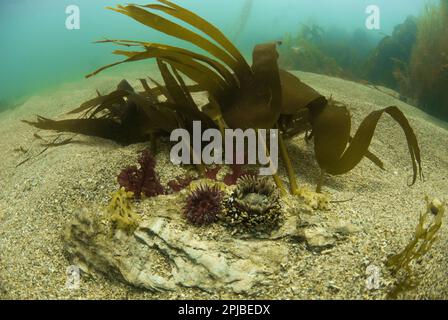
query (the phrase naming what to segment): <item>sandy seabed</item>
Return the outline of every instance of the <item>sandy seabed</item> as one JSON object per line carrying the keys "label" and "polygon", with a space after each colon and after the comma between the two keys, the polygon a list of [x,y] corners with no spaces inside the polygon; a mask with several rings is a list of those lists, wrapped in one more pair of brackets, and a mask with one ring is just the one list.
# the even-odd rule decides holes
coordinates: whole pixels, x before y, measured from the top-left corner
{"label": "sandy seabed", "polygon": [[[273,285],[260,287],[257,294],[251,297],[223,292],[209,293],[189,288],[167,293],[154,293],[134,288],[122,282],[99,275],[92,277],[83,277],[79,291],[66,289],[66,268],[71,264],[64,254],[62,232],[66,224],[80,208],[94,203],[107,205],[111,193],[117,189],[116,177],[122,168],[135,162],[138,151],[144,148],[144,144],[123,147],[106,140],[76,135],[73,143],[49,149],[39,156],[41,141],[32,135],[36,133],[50,140],[54,133],[38,131],[19,121],[23,119],[32,120],[36,114],[48,117],[58,117],[95,95],[95,88],[104,93],[113,89],[122,78],[114,76],[99,76],[79,83],[67,84],[50,93],[30,98],[20,107],[0,113],[0,182],[0,299],[209,299],[232,298],[281,299],[385,299],[393,279],[382,269],[383,284],[377,291],[366,288],[367,266],[372,265],[382,266],[387,256],[403,249],[413,236],[419,216],[425,209],[425,196],[447,200],[448,190],[448,131],[421,111],[398,100],[387,92],[368,86],[331,77],[299,72],[300,78],[324,95],[347,104],[353,116],[352,132],[369,112],[395,104],[408,116],[419,140],[423,161],[424,181],[419,181],[412,187],[407,187],[412,171],[405,137],[399,126],[387,115],[383,116],[378,126],[370,149],[384,161],[386,171],[382,171],[367,160],[363,160],[357,168],[343,176],[326,178],[324,190],[334,200],[354,199],[348,202],[332,203],[329,210],[314,212],[321,219],[341,218],[359,227],[361,232],[353,234],[330,249],[319,252],[308,251],[301,243],[288,243],[289,256],[282,273],[277,276]],[[422,299],[448,299],[448,236],[445,216],[439,239],[429,253],[412,267],[416,278],[420,279],[417,289],[405,293],[401,298]],[[301,135],[289,142],[288,147],[295,166],[299,184],[314,186],[320,173],[314,158],[312,144],[307,144]],[[184,169],[171,165],[168,156],[168,146],[164,146],[164,151],[157,156],[157,168],[163,183],[182,173]],[[138,75],[130,73],[125,77],[133,84],[138,85]],[[286,183],[285,169],[280,166],[280,173]],[[31,159],[20,166],[15,166],[31,155]],[[17,151],[21,147],[29,152]]]}

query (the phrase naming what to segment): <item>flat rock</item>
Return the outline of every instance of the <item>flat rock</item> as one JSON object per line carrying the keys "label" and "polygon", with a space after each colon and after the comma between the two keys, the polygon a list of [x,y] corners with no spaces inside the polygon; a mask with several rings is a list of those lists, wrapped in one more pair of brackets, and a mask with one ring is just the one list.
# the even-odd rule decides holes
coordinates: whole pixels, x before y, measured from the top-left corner
{"label": "flat rock", "polygon": [[329,225],[329,229],[334,233],[340,234],[340,235],[344,236],[348,236],[352,234],[357,233],[361,231],[361,228],[354,224],[350,222],[339,220],[335,220],[330,222],[332,223]]}
{"label": "flat rock", "polygon": [[269,283],[270,276],[280,271],[281,264],[286,260],[288,251],[285,244],[263,239],[244,240],[232,238],[225,234],[217,240],[201,236],[197,228],[186,226],[182,220],[160,215],[144,219],[137,230],[131,234],[120,231],[112,232],[97,222],[89,210],[79,213],[68,227],[65,234],[65,247],[73,262],[86,272],[98,271],[107,275],[117,277],[132,285],[154,291],[176,290],[181,287],[195,287],[209,292],[224,290],[239,293],[245,292],[250,294],[256,285]]}
{"label": "flat rock", "polygon": [[306,242],[307,246],[312,250],[321,250],[326,249],[335,245],[336,241],[334,235],[322,227],[313,227],[311,228],[306,228],[301,230],[299,234]]}

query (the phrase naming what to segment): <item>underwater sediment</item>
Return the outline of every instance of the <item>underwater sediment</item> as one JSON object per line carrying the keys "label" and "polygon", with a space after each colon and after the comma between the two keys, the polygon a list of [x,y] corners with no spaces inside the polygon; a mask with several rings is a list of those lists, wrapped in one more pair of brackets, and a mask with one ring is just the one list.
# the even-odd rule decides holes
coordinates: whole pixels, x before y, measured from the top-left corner
{"label": "underwater sediment", "polygon": [[[147,80],[127,74],[130,80],[122,80],[113,85],[106,77],[91,83],[97,87],[96,95],[65,115],[56,114],[53,108],[42,108],[35,122],[26,119],[40,99],[32,99],[22,107],[5,113],[6,129],[19,115],[28,126],[28,141],[15,129],[8,144],[23,140],[5,158],[4,179],[11,182],[3,197],[4,269],[0,282],[4,296],[18,294],[17,287],[30,282],[12,280],[31,274],[33,286],[44,285],[52,297],[51,284],[64,268],[49,268],[50,274],[16,272],[31,260],[38,273],[50,258],[65,265],[65,290],[55,292],[56,297],[83,294],[87,284],[98,285],[139,297],[274,298],[367,298],[446,297],[446,288],[440,282],[440,266],[444,267],[445,223],[445,175],[439,176],[447,152],[423,144],[444,144],[446,131],[430,122],[414,108],[395,99],[381,88],[304,73],[291,72],[278,68],[277,42],[255,45],[251,66],[221,31],[200,17],[166,0],[160,0],[162,4],[118,6],[112,9],[163,33],[185,40],[210,53],[212,58],[183,48],[131,40],[103,40],[122,47],[138,47],[144,51],[114,51],[126,59],[95,70],[88,78],[119,64],[155,58],[159,72],[151,72]],[[257,177],[256,171],[238,164],[209,167],[199,161],[193,166],[174,166],[168,136],[175,128],[190,133],[199,120],[207,130],[220,134],[226,129],[276,130],[280,154],[280,171],[272,171],[272,177]],[[210,40],[153,12],[162,12],[179,19],[207,34]],[[68,285],[72,268],[81,270],[82,281],[76,289]],[[68,95],[57,96],[58,112],[63,112]],[[276,146],[271,139],[264,146],[274,160]],[[75,86],[71,88],[71,98],[86,94]],[[14,240],[25,245],[16,258]],[[113,291],[94,289],[94,294],[116,295]],[[193,142],[193,152],[201,152],[204,147]],[[241,159],[242,154],[229,154],[226,146],[225,155]],[[31,193],[24,201],[16,192]],[[59,247],[40,244],[56,240]],[[192,86],[181,74],[197,83]],[[432,155],[423,163],[422,156]],[[422,178],[428,171],[431,179]],[[41,103],[49,106],[48,98]]]}
{"label": "underwater sediment", "polygon": [[[352,114],[355,125],[361,121],[366,113],[386,105],[397,105],[406,113],[419,137],[422,153],[430,155],[424,161],[425,180],[410,188],[405,185],[409,180],[409,161],[406,152],[407,146],[398,127],[386,118],[381,122],[373,140],[372,149],[382,156],[387,171],[383,172],[365,161],[347,175],[328,179],[324,190],[334,200],[351,200],[347,202],[329,204],[329,210],[312,210],[304,208],[300,198],[288,196],[282,200],[283,211],[294,217],[296,212],[301,219],[302,237],[281,237],[274,241],[278,253],[284,253],[287,258],[278,265],[273,262],[271,273],[250,297],[277,299],[338,298],[358,298],[375,299],[386,298],[393,286],[394,279],[384,265],[389,255],[400,253],[412,239],[420,215],[425,209],[424,196],[429,195],[442,199],[447,193],[446,130],[432,123],[418,110],[371,87],[334,78],[300,72],[301,79],[321,92],[347,104]],[[92,86],[100,88],[113,88],[121,78],[100,76],[86,84],[74,84],[47,97],[34,97],[21,107],[1,114],[2,149],[13,151],[2,154],[1,180],[5,182],[0,193],[0,258],[1,264],[0,285],[3,298],[143,298],[148,299],[171,298],[214,298],[249,297],[246,293],[226,293],[226,289],[206,292],[192,287],[157,293],[135,290],[117,277],[108,277],[96,272],[81,275],[81,290],[69,290],[65,289],[66,269],[72,263],[60,239],[69,222],[84,208],[106,207],[110,200],[110,193],[117,190],[117,176],[124,167],[135,164],[140,151],[146,148],[146,143],[122,147],[105,139],[76,136],[74,142],[51,149],[16,168],[27,155],[15,150],[20,146],[36,156],[42,149],[40,140],[33,136],[34,130],[26,124],[17,125],[18,121],[38,112],[49,116],[61,114],[84,101]],[[446,298],[446,226],[445,222],[430,252],[413,270],[421,280],[417,288],[406,293],[402,298]],[[313,148],[300,135],[288,143],[299,183],[313,189],[318,171],[313,154]],[[151,198],[135,204],[135,210],[142,218],[156,216],[162,207],[182,219],[182,198],[186,190],[178,194]],[[173,166],[169,160],[169,145],[163,145],[156,157],[156,169],[163,184],[188,173],[190,169]],[[228,231],[219,224],[204,230],[190,227],[181,220],[179,232],[185,229],[203,241],[216,239],[217,246]],[[372,264],[380,267],[383,281],[379,290],[366,290],[367,267]],[[165,260],[154,260],[156,267],[167,272]],[[51,139],[52,133],[38,132],[46,139]],[[286,180],[285,168],[280,166],[280,176]],[[129,79],[138,78],[129,71]],[[199,102],[206,97],[197,96]]]}

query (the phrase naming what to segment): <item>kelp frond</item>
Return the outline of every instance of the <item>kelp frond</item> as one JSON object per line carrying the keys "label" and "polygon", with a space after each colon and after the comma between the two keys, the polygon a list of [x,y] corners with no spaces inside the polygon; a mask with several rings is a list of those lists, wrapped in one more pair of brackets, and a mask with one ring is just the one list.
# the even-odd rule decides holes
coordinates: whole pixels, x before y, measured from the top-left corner
{"label": "kelp frond", "polygon": [[[129,45],[142,46],[146,51],[133,51],[115,50],[113,53],[117,55],[122,55],[127,57],[127,59],[104,66],[90,74],[86,77],[90,77],[104,70],[123,63],[137,61],[154,58],[157,58],[173,60],[181,63],[186,62],[189,64],[201,69],[201,71],[206,73],[209,78],[213,81],[219,83],[221,87],[226,88],[226,87],[236,85],[236,81],[234,77],[227,68],[217,61],[206,56],[186,50],[181,48],[154,43],[132,41],[130,40],[102,40],[97,43],[113,43],[118,45],[131,46]],[[213,68],[211,69],[205,69],[206,64]]]}
{"label": "kelp frond", "polygon": [[[195,14],[179,6],[167,1],[159,0],[165,5],[148,5],[144,6],[130,5],[123,6],[119,5],[115,8],[108,7],[112,10],[124,14],[145,25],[166,34],[191,43],[209,53],[221,61],[227,66],[239,77],[245,77],[250,75],[250,67],[236,48],[218,29]],[[216,44],[196,33],[146,9],[151,9],[161,11],[179,19],[197,28],[212,38],[218,44]]]}
{"label": "kelp frond", "polygon": [[[105,95],[96,97],[84,103],[76,109],[70,112],[70,114],[77,114],[82,113],[78,119],[59,120],[57,121],[38,116],[37,121],[23,121],[37,128],[47,130],[54,130],[60,132],[69,132],[76,133],[108,139],[124,144],[148,141],[152,133],[169,133],[179,126],[175,108],[172,108],[163,103],[158,102],[156,97],[152,94],[151,89],[149,93],[145,90],[146,95],[135,92],[128,82],[124,80],[118,85],[117,90]],[[148,96],[152,96],[151,100]]]}
{"label": "kelp frond", "polygon": [[217,28],[213,25],[194,13],[171,2],[166,0],[158,0],[168,6],[154,5],[156,4],[143,6],[154,9],[160,10],[185,22],[205,33],[225,49],[237,62],[236,68],[231,69],[238,75],[243,78],[250,75],[251,71],[250,67],[240,52],[232,42]]}
{"label": "kelp frond", "polygon": [[338,106],[333,102],[330,101],[329,105],[315,118],[313,126],[316,158],[321,168],[326,172],[333,175],[337,175],[344,174],[350,171],[366,156],[382,169],[382,162],[367,150],[372,140],[378,122],[384,113],[389,114],[400,126],[405,134],[411,159],[413,170],[412,185],[416,182],[418,174],[421,178],[421,160],[420,149],[414,132],[409,124],[408,120],[398,108],[393,106],[373,112],[363,120],[353,138],[350,135],[351,120],[346,106]]}

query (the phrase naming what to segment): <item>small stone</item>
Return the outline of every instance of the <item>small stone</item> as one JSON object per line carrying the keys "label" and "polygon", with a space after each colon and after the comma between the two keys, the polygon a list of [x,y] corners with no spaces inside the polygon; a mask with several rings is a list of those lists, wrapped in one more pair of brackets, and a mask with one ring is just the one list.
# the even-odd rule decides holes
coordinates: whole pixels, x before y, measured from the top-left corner
{"label": "small stone", "polygon": [[337,222],[330,226],[330,227],[333,231],[334,232],[342,235],[347,236],[351,234],[357,233],[361,231],[361,228],[354,224],[350,222],[341,221],[337,221]]}
{"label": "small stone", "polygon": [[328,232],[328,231],[321,227],[314,228],[310,228],[302,230],[301,235],[305,240],[309,248],[313,250],[322,250],[334,246],[336,241],[332,234]]}
{"label": "small stone", "polygon": [[312,226],[317,226],[321,224],[322,222],[321,218],[315,215],[305,214],[304,214],[300,216],[299,226],[300,225],[301,227]]}

